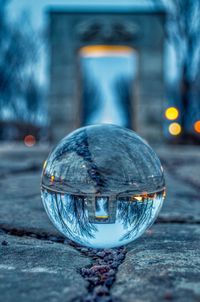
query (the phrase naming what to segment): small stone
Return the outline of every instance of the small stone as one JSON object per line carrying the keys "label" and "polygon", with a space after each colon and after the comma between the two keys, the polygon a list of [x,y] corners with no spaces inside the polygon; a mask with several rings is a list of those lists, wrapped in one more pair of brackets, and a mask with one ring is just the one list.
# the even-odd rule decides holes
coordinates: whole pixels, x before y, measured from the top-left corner
{"label": "small stone", "polygon": [[119,265],[120,264],[116,261],[114,261],[111,266],[113,268],[117,268]]}
{"label": "small stone", "polygon": [[5,240],[3,240],[1,244],[4,246],[7,246],[8,244],[9,243]]}
{"label": "small stone", "polygon": [[166,300],[172,300],[173,299],[173,295],[171,291],[167,291],[166,293],[165,291],[164,298]]}
{"label": "small stone", "polygon": [[92,294],[88,294],[87,297],[86,296],[83,300],[83,302],[95,302],[96,299],[95,298]]}
{"label": "small stone", "polygon": [[87,281],[96,286],[97,285],[100,283],[98,277],[89,277],[85,279],[87,280]]}
{"label": "small stone", "polygon": [[92,248],[87,249],[94,254],[96,254],[99,250]]}
{"label": "small stone", "polygon": [[116,260],[124,260],[125,256],[124,254],[118,254],[116,258],[118,259]]}
{"label": "small stone", "polygon": [[103,265],[108,264],[103,260],[105,259],[97,259],[97,264],[99,265]]}
{"label": "small stone", "polygon": [[109,266],[105,265],[93,265],[95,266],[91,267],[91,271],[94,272],[98,272],[103,273],[109,271]]}
{"label": "small stone", "polygon": [[33,234],[28,235],[33,238],[37,238],[37,234],[31,233]]}
{"label": "small stone", "polygon": [[105,286],[110,287],[111,287],[114,281],[114,277],[112,277],[108,278],[105,282]]}
{"label": "small stone", "polygon": [[109,249],[105,250],[107,254],[113,254],[114,251],[115,253],[115,250],[113,249]]}
{"label": "small stone", "polygon": [[107,254],[103,251],[101,251],[97,253],[97,256],[102,258]]}
{"label": "small stone", "polygon": [[103,285],[104,286],[100,285],[94,288],[94,293],[100,296],[104,295],[108,295],[109,293],[109,291],[107,287]]}
{"label": "small stone", "polygon": [[110,269],[108,273],[109,276],[111,276],[115,275],[115,271],[112,269]]}
{"label": "small stone", "polygon": [[80,251],[84,253],[87,253],[89,251],[88,248],[81,248]]}
{"label": "small stone", "polygon": [[111,253],[108,257],[108,260],[112,260],[113,259],[113,255]]}
{"label": "small stone", "polygon": [[49,239],[51,241],[55,242],[59,242],[60,240],[60,238],[53,236],[49,236],[48,240]]}
{"label": "small stone", "polygon": [[102,259],[106,262],[108,262],[110,260],[108,255],[107,255]]}
{"label": "small stone", "polygon": [[82,275],[87,276],[85,275],[89,275],[90,271],[90,270],[86,268],[82,268],[81,271]]}

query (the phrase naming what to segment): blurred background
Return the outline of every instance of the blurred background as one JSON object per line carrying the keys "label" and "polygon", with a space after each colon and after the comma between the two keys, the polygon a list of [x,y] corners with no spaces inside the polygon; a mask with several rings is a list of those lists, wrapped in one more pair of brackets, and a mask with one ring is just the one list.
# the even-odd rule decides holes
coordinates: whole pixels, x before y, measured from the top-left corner
{"label": "blurred background", "polygon": [[56,142],[71,131],[82,126],[98,123],[113,123],[135,130],[151,143],[200,144],[200,0],[131,0],[121,1],[117,0],[101,1],[37,0],[33,1],[17,0],[0,0],[0,142],[18,142],[30,147],[41,143]]}

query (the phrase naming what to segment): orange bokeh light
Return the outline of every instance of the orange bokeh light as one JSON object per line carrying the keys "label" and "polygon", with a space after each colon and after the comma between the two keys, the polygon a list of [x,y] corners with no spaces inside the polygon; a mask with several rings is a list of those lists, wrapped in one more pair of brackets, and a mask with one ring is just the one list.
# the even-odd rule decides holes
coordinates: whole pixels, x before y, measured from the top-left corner
{"label": "orange bokeh light", "polygon": [[194,130],[198,133],[200,133],[200,120],[199,120],[195,122],[194,125]]}
{"label": "orange bokeh light", "polygon": [[173,107],[170,107],[166,109],[165,113],[165,117],[169,120],[174,120],[178,118],[179,114],[179,112],[177,108]]}
{"label": "orange bokeh light", "polygon": [[33,147],[31,146],[35,145],[36,141],[35,137],[32,135],[26,135],[24,138],[24,144],[28,147]]}
{"label": "orange bokeh light", "polygon": [[131,54],[134,52],[134,49],[128,46],[118,45],[88,45],[90,46],[85,46],[80,49],[80,55],[84,57],[99,57],[108,56],[110,55],[115,56]]}

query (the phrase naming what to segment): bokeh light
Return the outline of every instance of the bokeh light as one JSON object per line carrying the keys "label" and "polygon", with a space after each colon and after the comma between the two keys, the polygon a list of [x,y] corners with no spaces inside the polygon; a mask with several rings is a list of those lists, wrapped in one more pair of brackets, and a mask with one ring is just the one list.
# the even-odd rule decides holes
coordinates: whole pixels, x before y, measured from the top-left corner
{"label": "bokeh light", "polygon": [[85,46],[80,49],[80,55],[83,57],[96,57],[111,56],[115,56],[126,55],[134,52],[134,49],[128,46],[116,45],[88,45],[90,46]]}
{"label": "bokeh light", "polygon": [[181,130],[181,125],[178,123],[174,123],[176,122],[172,123],[169,125],[169,132],[170,134],[175,136],[180,134],[182,129]]}
{"label": "bokeh light", "polygon": [[200,120],[199,120],[195,122],[194,125],[194,130],[198,133],[200,133]]}
{"label": "bokeh light", "polygon": [[43,165],[43,171],[45,169],[47,164],[47,160],[46,159]]}
{"label": "bokeh light", "polygon": [[179,114],[179,112],[177,108],[173,107],[170,107],[166,109],[165,113],[165,117],[169,120],[174,120],[178,118]]}
{"label": "bokeh light", "polygon": [[26,135],[24,138],[24,143],[27,147],[31,147],[35,145],[36,141],[35,137],[32,135]]}

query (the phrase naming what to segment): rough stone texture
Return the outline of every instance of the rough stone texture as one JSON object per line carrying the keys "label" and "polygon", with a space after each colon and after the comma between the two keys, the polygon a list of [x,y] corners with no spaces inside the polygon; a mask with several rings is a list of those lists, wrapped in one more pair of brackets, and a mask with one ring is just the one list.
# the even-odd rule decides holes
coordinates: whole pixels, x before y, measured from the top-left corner
{"label": "rough stone texture", "polygon": [[[79,301],[87,291],[87,284],[79,274],[77,270],[89,264],[89,260],[70,246],[53,242],[60,235],[50,222],[42,206],[40,195],[40,177],[42,164],[51,148],[38,147],[30,149],[18,146],[0,146],[0,188],[1,192],[0,201],[0,229],[12,234],[12,236],[1,233],[0,242],[0,300],[6,301]],[[200,301],[200,262],[199,258],[200,214],[199,198],[200,176],[200,153],[198,147],[174,147],[165,146],[157,149],[166,174],[167,190],[167,197],[156,224],[142,237],[128,246],[128,251],[125,261],[119,268],[116,281],[112,289],[113,300],[145,302],[164,301],[170,300],[183,302]],[[51,238],[52,241],[35,239],[30,236],[35,236],[39,238]],[[19,237],[28,233],[30,237]]]}
{"label": "rough stone texture", "polygon": [[141,302],[168,301],[168,300],[185,302],[200,301],[200,259],[199,255],[200,243],[199,239],[200,235],[200,225],[168,224],[164,225],[156,225],[141,238],[128,246],[128,252],[125,260],[119,269],[116,282],[112,289],[114,299],[120,298],[120,301],[128,302],[136,301]]}
{"label": "rough stone texture", "polygon": [[159,221],[166,221],[189,222],[200,222],[200,208],[199,203],[200,199],[199,195],[200,183],[199,181],[200,177],[200,156],[199,147],[191,147],[187,146],[181,147],[176,146],[168,147],[163,148],[158,148],[157,151],[160,156],[161,160],[163,164],[165,173],[166,181],[167,193],[167,197],[162,210],[160,214]]}
{"label": "rough stone texture", "polygon": [[87,292],[86,288],[87,284],[78,272],[83,266],[90,264],[90,260],[68,245],[25,237],[18,237],[1,234],[0,239],[0,301],[18,301],[22,302],[33,301],[55,301],[79,301]]}
{"label": "rough stone texture", "polygon": [[[129,302],[130,301],[146,302],[163,301],[200,301],[200,260],[199,253],[200,243],[199,239],[200,233],[200,208],[199,203],[200,155],[198,147],[166,147],[156,149],[161,158],[164,168],[166,176],[167,197],[162,210],[157,221],[157,224],[142,237],[128,246],[128,251],[125,262],[119,268],[116,281],[112,291],[114,299],[120,298],[121,301]],[[161,225],[159,222],[165,222]]]}
{"label": "rough stone texture", "polygon": [[[40,178],[42,165],[51,147],[42,150],[38,148],[32,149],[16,148],[8,150],[5,148],[0,148],[0,187],[1,191],[0,202],[1,209],[0,214],[0,226],[5,226],[8,228],[15,228],[42,233],[57,235],[59,234],[49,220],[43,208],[40,196]],[[164,166],[166,176],[167,192],[167,197],[162,210],[157,221],[168,222],[172,221],[187,222],[200,222],[199,192],[198,186],[200,175],[200,170],[196,167],[200,166],[200,156],[197,148],[186,148],[185,152],[181,151],[183,149],[172,147],[163,149],[158,149],[158,154],[161,154],[161,160]],[[187,168],[187,174],[184,172]],[[191,182],[186,179],[192,180]]]}
{"label": "rough stone texture", "polygon": [[[1,147],[0,152],[0,187],[1,191],[0,202],[1,207],[0,218],[0,226],[9,229],[15,228],[17,229],[40,233],[60,235],[49,220],[42,205],[40,195],[40,179],[43,163],[47,156],[50,147],[28,149],[21,146],[15,146],[12,148]],[[17,151],[13,153],[13,149]]]}
{"label": "rough stone texture", "polygon": [[200,222],[200,218],[199,195],[199,190],[190,186],[175,176],[166,171],[165,175],[167,191],[167,195],[162,209],[159,216],[158,221],[161,222],[165,221],[166,222],[173,222],[171,221],[180,222]]}

